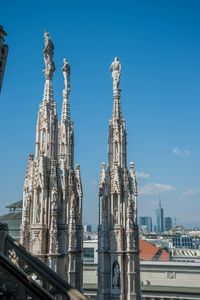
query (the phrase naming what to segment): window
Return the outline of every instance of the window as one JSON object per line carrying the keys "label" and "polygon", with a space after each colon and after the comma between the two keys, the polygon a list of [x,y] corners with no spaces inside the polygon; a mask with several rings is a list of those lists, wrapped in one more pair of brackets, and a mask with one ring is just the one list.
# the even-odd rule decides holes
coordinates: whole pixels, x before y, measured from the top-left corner
{"label": "window", "polygon": [[89,263],[94,263],[94,248],[84,248],[83,255],[83,261]]}

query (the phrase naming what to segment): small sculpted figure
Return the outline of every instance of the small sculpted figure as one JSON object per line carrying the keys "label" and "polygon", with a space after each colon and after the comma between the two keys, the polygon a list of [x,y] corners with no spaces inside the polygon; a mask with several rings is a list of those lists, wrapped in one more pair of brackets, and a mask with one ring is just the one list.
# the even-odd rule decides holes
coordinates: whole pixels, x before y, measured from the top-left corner
{"label": "small sculpted figure", "polygon": [[52,41],[51,40],[48,32],[46,32],[44,33],[45,47],[43,51],[44,53],[45,71],[44,69],[45,76],[49,79],[51,78],[53,73],[55,70],[55,66],[53,60],[54,50],[54,46]]}
{"label": "small sculpted figure", "polygon": [[14,264],[18,267],[20,267],[19,264],[19,258],[16,253],[14,249],[10,250],[9,251],[9,258],[12,262]]}
{"label": "small sculpted figure", "polygon": [[34,272],[31,276],[31,277],[37,284],[42,285],[41,281],[42,280],[38,279],[38,275],[35,273]]}
{"label": "small sculpted figure", "polygon": [[118,210],[115,206],[114,211],[114,217],[113,215],[114,219],[114,225],[118,225]]}
{"label": "small sculpted figure", "polygon": [[117,57],[115,57],[113,62],[112,63],[110,67],[111,73],[112,71],[113,85],[113,89],[114,91],[119,90],[119,83],[121,72],[121,64]]}
{"label": "small sculpted figure", "polygon": [[55,188],[53,188],[52,193],[51,208],[51,210],[57,209],[57,193]]}
{"label": "small sculpted figure", "polygon": [[119,264],[116,262],[115,261],[113,268],[113,288],[115,289],[119,289],[120,287],[120,273]]}
{"label": "small sculpted figure", "polygon": [[41,203],[40,202],[37,204],[36,211],[36,223],[40,223],[41,208]]}
{"label": "small sculpted figure", "polygon": [[108,211],[107,210],[107,196],[103,195],[101,196],[102,210],[104,212]]}
{"label": "small sculpted figure", "polygon": [[63,62],[64,64],[62,68],[63,75],[64,77],[65,88],[68,92],[70,89],[70,66],[66,58],[64,58]]}

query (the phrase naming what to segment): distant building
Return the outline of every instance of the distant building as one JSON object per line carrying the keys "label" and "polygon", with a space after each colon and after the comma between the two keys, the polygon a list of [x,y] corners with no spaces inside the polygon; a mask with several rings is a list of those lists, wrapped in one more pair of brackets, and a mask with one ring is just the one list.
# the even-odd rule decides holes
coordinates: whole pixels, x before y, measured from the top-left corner
{"label": "distant building", "polygon": [[154,245],[145,240],[141,240],[140,238],[140,260],[145,261],[169,261],[169,254],[166,250],[156,246],[157,245]]}
{"label": "distant building", "polygon": [[154,245],[158,247],[168,249],[169,247],[170,249],[169,244],[171,240],[169,237],[161,235],[155,235],[153,236],[149,235],[149,237],[146,233],[145,236],[143,233],[142,239],[144,239],[149,242],[149,243]]}
{"label": "distant building", "polygon": [[98,264],[98,240],[96,239],[94,240],[88,240],[83,242],[83,264],[89,264],[93,263]]}
{"label": "distant building", "polygon": [[196,262],[200,263],[200,249],[196,249],[180,248],[172,248],[170,251],[170,253],[171,261],[182,262]]}
{"label": "distant building", "polygon": [[142,228],[143,230],[144,226],[146,226],[147,232],[152,232],[152,218],[149,216],[141,216],[139,219],[139,224],[141,230]]}
{"label": "distant building", "polygon": [[0,216],[0,222],[5,223],[7,223],[9,228],[9,233],[14,239],[18,240],[19,238],[20,228],[22,220],[22,201],[19,201],[12,204],[6,206],[6,208],[9,208],[9,213]]}
{"label": "distant building", "polygon": [[173,227],[172,222],[172,218],[168,216],[169,217],[165,217],[165,231],[168,231],[172,230]]}
{"label": "distant building", "polygon": [[92,225],[86,224],[85,224],[83,228],[83,238],[84,242],[86,240],[93,240],[97,239],[97,231],[92,231]]}
{"label": "distant building", "polygon": [[87,224],[85,225],[84,226],[84,232],[86,233],[87,232],[91,233],[92,231],[92,225]]}
{"label": "distant building", "polygon": [[170,245],[172,249],[173,248],[186,248],[190,249],[194,248],[193,245],[193,238],[190,236],[186,235],[183,235],[179,236],[173,236],[172,241],[172,245]]}
{"label": "distant building", "polygon": [[4,72],[6,64],[7,57],[8,51],[8,44],[7,46],[4,42],[4,37],[7,35],[2,26],[0,24],[0,91],[1,93],[1,89],[3,80]]}
{"label": "distant building", "polygon": [[161,206],[161,201],[159,201],[159,207],[155,212],[156,229],[156,232],[160,233],[164,232],[164,210]]}
{"label": "distant building", "polygon": [[[152,244],[145,240],[140,239],[139,241],[140,255],[140,261],[166,261],[166,262],[170,261],[170,255],[168,251],[167,250]],[[83,242],[83,248],[84,246],[83,253],[83,263],[86,264],[98,264],[98,257],[97,253],[98,245],[98,239],[93,239],[95,240],[88,240]]]}
{"label": "distant building", "polygon": [[[200,300],[200,289],[199,285],[200,279],[200,269],[198,260],[191,255],[191,264],[189,261],[189,256],[187,262],[180,258],[179,261],[170,261],[169,253],[164,249],[160,249],[154,245],[149,244],[146,240],[140,240],[140,259],[141,281],[141,287],[142,295],[141,299],[150,300],[157,300],[161,299],[170,300]],[[84,242],[84,247],[83,270],[84,274],[83,279],[83,286],[85,295],[89,296],[91,300],[97,299],[97,294],[98,280],[97,276],[99,264],[98,263],[98,258],[96,255],[96,250],[98,246],[98,240],[92,240]],[[199,253],[196,250],[193,255],[198,257]],[[178,258],[178,254],[174,253],[174,257]],[[108,298],[112,300],[116,298]]]}

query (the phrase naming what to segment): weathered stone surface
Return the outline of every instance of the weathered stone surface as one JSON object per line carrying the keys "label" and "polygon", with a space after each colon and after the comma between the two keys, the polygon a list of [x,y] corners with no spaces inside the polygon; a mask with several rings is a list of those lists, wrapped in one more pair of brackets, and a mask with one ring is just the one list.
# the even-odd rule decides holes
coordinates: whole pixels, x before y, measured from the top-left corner
{"label": "weathered stone surface", "polygon": [[2,85],[4,74],[6,64],[8,53],[8,49],[9,49],[7,44],[5,44],[4,38],[7,34],[3,28],[4,27],[0,25],[0,93],[1,91]]}
{"label": "weathered stone surface", "polygon": [[61,276],[78,289],[82,290],[82,188],[80,170],[80,166],[74,167],[74,126],[70,116],[69,92],[70,90],[70,67],[66,59],[62,69],[64,77],[64,83],[62,113],[61,120],[58,122],[56,107],[56,103],[54,99],[52,81],[55,68],[53,60],[54,46],[50,38],[49,34],[45,31],[45,43],[44,56],[45,68],[44,72],[45,78],[45,83],[42,103],[40,104],[36,129],[36,145],[35,156],[29,154],[28,164],[24,183],[23,204],[23,211],[20,242],[26,249],[39,257]]}
{"label": "weathered stone surface", "polygon": [[114,101],[112,118],[109,123],[109,166],[106,168],[105,162],[102,165],[99,188],[99,219],[98,236],[99,240],[98,247],[99,264],[98,271],[98,299],[105,300],[111,299],[136,300],[140,300],[140,279],[139,256],[138,230],[137,221],[137,183],[134,168],[134,164],[130,162],[130,171],[127,167],[127,159],[126,146],[127,148],[125,122],[123,118],[120,103],[120,89],[121,63],[116,57],[110,67],[112,72],[113,86],[113,93]]}

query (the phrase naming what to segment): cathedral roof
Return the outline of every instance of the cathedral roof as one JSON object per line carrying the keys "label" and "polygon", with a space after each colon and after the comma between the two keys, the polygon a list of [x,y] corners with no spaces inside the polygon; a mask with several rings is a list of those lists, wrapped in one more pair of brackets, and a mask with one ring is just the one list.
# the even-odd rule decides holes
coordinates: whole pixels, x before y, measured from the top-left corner
{"label": "cathedral roof", "polygon": [[0,217],[0,221],[4,221],[3,222],[7,220],[16,219],[17,219],[21,220],[22,218],[22,212],[13,212],[11,213],[5,214],[1,216]]}
{"label": "cathedral roof", "polygon": [[19,208],[22,208],[23,202],[23,200],[20,200],[20,201],[10,204],[4,207],[8,208],[13,209]]}

